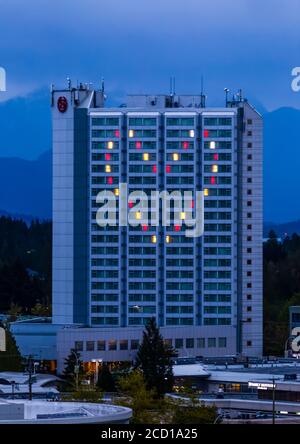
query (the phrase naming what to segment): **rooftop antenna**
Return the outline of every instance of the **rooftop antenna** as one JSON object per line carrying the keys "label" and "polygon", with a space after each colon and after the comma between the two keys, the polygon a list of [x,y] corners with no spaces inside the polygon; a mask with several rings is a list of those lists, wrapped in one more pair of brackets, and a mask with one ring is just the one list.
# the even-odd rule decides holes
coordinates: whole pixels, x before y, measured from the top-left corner
{"label": "rooftop antenna", "polygon": [[71,79],[68,77],[67,76],[68,89],[71,90]]}
{"label": "rooftop antenna", "polygon": [[242,89],[239,89],[238,92],[238,94],[237,94],[239,98],[239,101],[242,102],[243,100]]}
{"label": "rooftop antenna", "polygon": [[172,77],[170,77],[170,90],[169,88],[170,97],[172,94],[172,88],[173,86],[172,81]]}
{"label": "rooftop antenna", "polygon": [[230,89],[228,88],[224,88],[225,96],[225,104],[227,108],[228,102],[228,94],[230,91]]}
{"label": "rooftop antenna", "polygon": [[200,104],[201,108],[205,108],[206,104],[205,101],[206,103],[206,97],[204,93],[204,84],[203,75],[201,75],[201,97]]}
{"label": "rooftop antenna", "polygon": [[175,75],[173,78],[173,94],[175,95],[176,94],[175,83]]}
{"label": "rooftop antenna", "polygon": [[101,79],[101,91],[103,95],[105,90],[104,78],[103,76]]}

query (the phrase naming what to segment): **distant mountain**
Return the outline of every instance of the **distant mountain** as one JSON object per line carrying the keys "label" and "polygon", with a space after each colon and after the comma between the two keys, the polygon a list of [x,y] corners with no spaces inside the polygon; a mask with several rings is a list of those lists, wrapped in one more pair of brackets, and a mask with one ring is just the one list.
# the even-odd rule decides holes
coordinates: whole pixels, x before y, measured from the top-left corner
{"label": "distant mountain", "polygon": [[52,208],[52,172],[51,151],[47,151],[34,161],[26,160],[14,157],[10,158],[0,157],[0,207],[6,212],[13,215],[18,214],[32,215],[41,218],[51,218]]}
{"label": "distant mountain", "polygon": [[270,230],[274,230],[278,237],[283,237],[286,235],[290,236],[295,233],[299,234],[300,236],[300,220],[295,221],[279,224],[274,223],[270,222],[265,222],[263,232],[264,230],[264,237],[268,237]]}
{"label": "distant mountain", "polygon": [[51,148],[51,115],[48,90],[41,90],[25,97],[21,97],[9,100],[4,102],[0,102],[0,156],[11,157],[15,156],[27,159],[35,159],[41,154]]}
{"label": "distant mountain", "polygon": [[297,220],[300,216],[300,142],[300,111],[292,108],[281,108],[273,112],[264,114],[264,219],[274,221],[278,223],[283,223],[287,220]]}

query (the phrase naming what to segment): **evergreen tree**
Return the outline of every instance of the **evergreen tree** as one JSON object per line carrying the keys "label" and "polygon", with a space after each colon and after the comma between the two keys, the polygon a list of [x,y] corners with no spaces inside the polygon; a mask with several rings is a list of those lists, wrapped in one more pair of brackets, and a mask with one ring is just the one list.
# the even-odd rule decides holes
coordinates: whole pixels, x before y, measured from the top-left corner
{"label": "evergreen tree", "polygon": [[115,383],[114,379],[111,373],[107,364],[103,363],[100,371],[98,376],[97,387],[106,392],[113,392],[116,390]]}
{"label": "evergreen tree", "polygon": [[22,358],[18,347],[16,343],[15,339],[11,333],[8,328],[6,328],[0,324],[1,327],[5,329],[6,337],[6,351],[0,351],[0,371],[15,371],[17,372],[22,371]]}
{"label": "evergreen tree", "polygon": [[158,397],[163,397],[166,392],[171,391],[174,383],[174,378],[172,366],[172,358],[177,356],[176,350],[165,343],[156,324],[155,318],[151,318],[147,325],[143,335],[143,340],[140,346],[137,354],[136,367],[142,370],[146,383],[148,389],[155,389]]}
{"label": "evergreen tree", "polygon": [[65,366],[63,374],[69,380],[73,382],[76,382],[76,377],[78,377],[78,381],[83,375],[83,367],[82,362],[80,359],[80,353],[76,350],[71,348],[70,353],[66,359],[65,360]]}

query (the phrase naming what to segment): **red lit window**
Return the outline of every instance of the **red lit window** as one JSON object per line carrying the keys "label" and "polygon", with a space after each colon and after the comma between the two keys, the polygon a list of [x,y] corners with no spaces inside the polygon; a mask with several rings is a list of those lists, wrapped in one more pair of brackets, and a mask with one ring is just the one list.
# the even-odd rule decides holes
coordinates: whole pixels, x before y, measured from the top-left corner
{"label": "red lit window", "polygon": [[143,231],[147,231],[148,230],[148,226],[147,225],[143,225],[142,227]]}
{"label": "red lit window", "polygon": [[128,203],[129,208],[132,208],[133,207],[133,203],[134,202],[130,201]]}
{"label": "red lit window", "polygon": [[216,152],[213,156],[214,160],[218,160],[219,158],[218,154]]}
{"label": "red lit window", "polygon": [[111,176],[107,178],[107,183],[109,184],[113,184],[113,176],[112,178]]}
{"label": "red lit window", "polygon": [[153,173],[157,173],[157,166],[155,165],[153,165],[152,169]]}
{"label": "red lit window", "polygon": [[172,166],[168,165],[166,167],[166,173],[170,173],[171,171],[171,167]]}
{"label": "red lit window", "polygon": [[106,153],[105,156],[105,160],[107,160],[107,161],[111,159],[111,155],[108,153]]}
{"label": "red lit window", "polygon": [[120,132],[117,128],[117,130],[115,130],[115,137],[119,138],[120,136]]}
{"label": "red lit window", "polygon": [[175,225],[174,228],[174,230],[178,232],[178,230],[179,232],[181,228],[180,225]]}
{"label": "red lit window", "polygon": [[194,200],[192,200],[191,203],[191,208],[194,209]]}
{"label": "red lit window", "polygon": [[137,141],[136,144],[135,143],[137,149],[141,149],[142,144],[141,143],[140,141]]}
{"label": "red lit window", "polygon": [[215,185],[216,183],[216,179],[213,175],[210,180],[212,185]]}
{"label": "red lit window", "polygon": [[189,145],[189,142],[188,141],[184,141],[182,144],[183,149],[188,149]]}
{"label": "red lit window", "polygon": [[204,131],[204,138],[208,138],[209,136],[209,132],[206,128]]}

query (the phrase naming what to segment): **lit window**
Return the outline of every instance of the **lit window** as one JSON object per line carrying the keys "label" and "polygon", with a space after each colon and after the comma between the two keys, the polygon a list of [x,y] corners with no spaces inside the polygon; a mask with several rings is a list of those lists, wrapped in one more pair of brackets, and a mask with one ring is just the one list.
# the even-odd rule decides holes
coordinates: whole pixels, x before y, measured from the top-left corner
{"label": "lit window", "polygon": [[110,159],[111,161],[111,155],[108,153],[106,153],[105,156],[105,160],[109,161]]}
{"label": "lit window", "polygon": [[171,171],[171,167],[172,166],[168,165],[166,167],[166,173],[170,173]]}
{"label": "lit window", "polygon": [[143,225],[142,227],[143,231],[147,231],[148,230],[148,226],[147,225]]}
{"label": "lit window", "polygon": [[137,141],[135,145],[137,149],[141,149],[141,147],[142,145],[140,141]]}
{"label": "lit window", "polygon": [[190,130],[189,133],[189,137],[193,138],[195,135],[195,131],[194,130]]}
{"label": "lit window", "polygon": [[137,220],[141,220],[141,213],[142,212],[138,211],[135,213],[135,217]]}
{"label": "lit window", "polygon": [[149,153],[143,153],[143,159],[144,161],[148,161],[149,159]]}
{"label": "lit window", "polygon": [[191,203],[191,208],[194,209],[194,200],[192,200]]}
{"label": "lit window", "polygon": [[152,235],[151,240],[152,243],[156,243],[157,242],[157,238],[156,235]]}
{"label": "lit window", "polygon": [[212,185],[215,185],[216,183],[216,179],[213,175],[210,180]]}
{"label": "lit window", "polygon": [[171,241],[171,236],[167,235],[166,238],[166,243],[170,243]]}
{"label": "lit window", "polygon": [[157,171],[157,166],[155,165],[153,165],[152,169],[153,173],[156,173]]}
{"label": "lit window", "polygon": [[134,202],[130,201],[128,203],[129,208],[132,208],[133,207],[133,203]]}
{"label": "lit window", "polygon": [[176,232],[180,231],[181,228],[180,225],[175,225],[174,227],[175,231],[178,231]]}
{"label": "lit window", "polygon": [[219,160],[219,155],[216,153],[214,153],[213,156],[214,160],[217,160],[215,161]]}
{"label": "lit window", "polygon": [[204,131],[204,138],[208,138],[209,136],[209,132],[206,128]]}
{"label": "lit window", "polygon": [[113,176],[112,178],[111,176],[107,178],[107,183],[111,185],[112,183],[113,185]]}
{"label": "lit window", "polygon": [[213,164],[211,169],[213,173],[217,173],[218,171],[218,165],[214,164],[214,166]]}
{"label": "lit window", "polygon": [[205,188],[204,191],[204,196],[207,196],[205,197],[209,196],[209,189]]}
{"label": "lit window", "polygon": [[182,143],[183,150],[184,149],[188,149],[189,145],[189,142],[185,141]]}
{"label": "lit window", "polygon": [[134,130],[130,129],[128,134],[129,138],[133,138],[134,136]]}
{"label": "lit window", "polygon": [[186,217],[186,213],[185,212],[181,212],[180,215],[181,220],[184,220]]}
{"label": "lit window", "polygon": [[117,187],[114,191],[115,196],[119,196],[119,190]]}
{"label": "lit window", "polygon": [[120,132],[117,128],[117,130],[115,130],[115,137],[119,138],[120,136]]}
{"label": "lit window", "polygon": [[111,171],[111,166],[110,165],[106,165],[105,167],[105,171],[106,173],[110,173]]}
{"label": "lit window", "polygon": [[173,156],[172,157],[174,161],[178,161],[179,159],[179,154],[177,153],[173,153]]}
{"label": "lit window", "polygon": [[211,149],[215,149],[216,147],[216,142],[215,141],[211,141],[209,144],[209,148]]}
{"label": "lit window", "polygon": [[113,149],[114,145],[114,142],[113,141],[109,141],[107,144],[107,148],[109,149]]}

